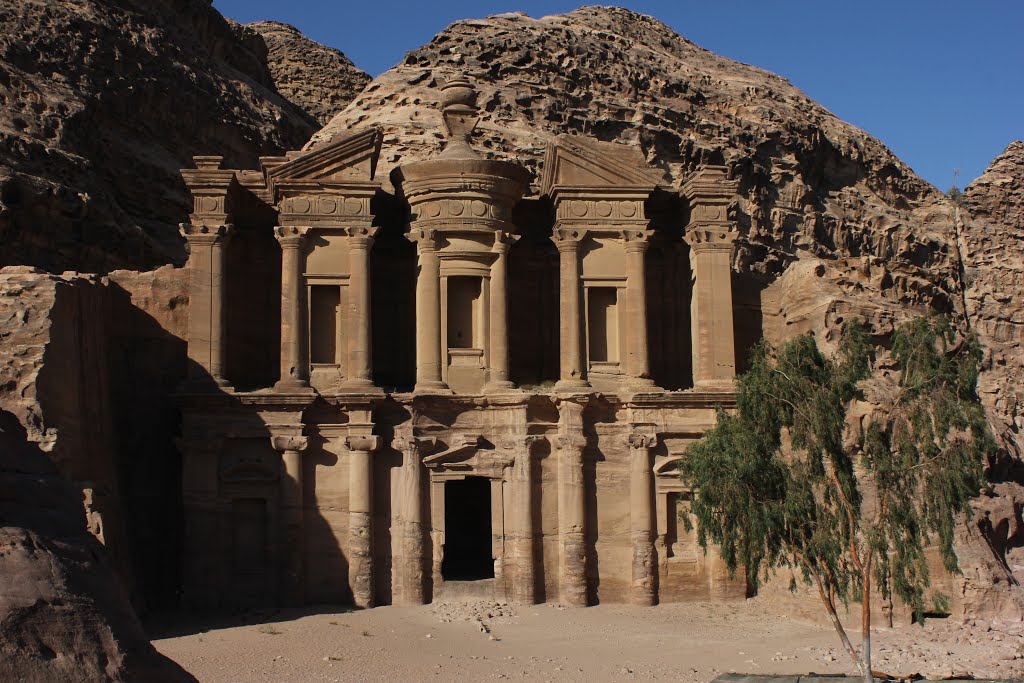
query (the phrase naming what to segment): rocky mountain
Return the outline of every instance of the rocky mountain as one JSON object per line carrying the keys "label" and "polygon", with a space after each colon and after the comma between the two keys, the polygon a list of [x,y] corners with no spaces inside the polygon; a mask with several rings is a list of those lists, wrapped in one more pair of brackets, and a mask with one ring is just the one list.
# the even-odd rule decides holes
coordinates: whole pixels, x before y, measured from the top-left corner
{"label": "rocky mountain", "polygon": [[318,44],[306,37],[294,26],[274,21],[261,21],[248,24],[248,28],[260,34],[268,48],[267,65],[278,93],[301,108],[321,125],[325,124],[357,95],[372,80],[369,75],[355,66],[341,51]]}
{"label": "rocky mountain", "polygon": [[205,0],[20,0],[0,3],[0,243],[0,265],[33,265],[52,271],[72,270],[100,272],[118,268],[146,269],[185,260],[184,246],[177,227],[191,208],[178,172],[197,154],[221,154],[230,165],[253,165],[260,155],[273,154],[302,145],[317,127],[315,119],[277,92],[265,42],[258,32],[228,22]]}
{"label": "rocky mountain", "polygon": [[968,186],[963,195],[962,227],[960,239],[964,256],[965,278],[965,299],[972,326],[985,342],[988,366],[982,378],[982,391],[994,417],[999,420],[1006,446],[1019,458],[1024,452],[1024,391],[1019,383],[1024,374],[1024,354],[1021,350],[1024,339],[1024,141],[1014,141],[993,161],[985,173]]}

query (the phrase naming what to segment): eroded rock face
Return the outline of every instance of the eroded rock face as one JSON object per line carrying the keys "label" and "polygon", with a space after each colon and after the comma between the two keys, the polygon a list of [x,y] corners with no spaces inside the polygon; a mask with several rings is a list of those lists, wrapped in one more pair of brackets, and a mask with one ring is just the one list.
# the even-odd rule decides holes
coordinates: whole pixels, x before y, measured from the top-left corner
{"label": "eroded rock face", "polygon": [[291,25],[274,21],[260,21],[245,25],[261,35],[268,48],[267,65],[278,93],[301,108],[322,125],[343,109],[372,79],[369,75],[358,68],[340,51],[312,41]]}
{"label": "eroded rock face", "polygon": [[63,681],[195,681],[192,676],[151,647],[102,545],[87,530],[80,490],[59,474],[47,455],[26,439],[25,431],[13,414],[0,409],[0,577],[0,679],[36,683]]}
{"label": "eroded rock face", "polygon": [[258,156],[300,146],[315,129],[315,121],[276,93],[266,65],[266,47],[257,32],[232,27],[204,0],[18,0],[0,5],[0,243],[0,265],[29,264],[57,272],[70,269],[100,273],[117,268],[148,269],[170,262],[184,262],[185,252],[177,227],[191,209],[178,172],[195,154],[221,154],[237,163],[254,164]]}

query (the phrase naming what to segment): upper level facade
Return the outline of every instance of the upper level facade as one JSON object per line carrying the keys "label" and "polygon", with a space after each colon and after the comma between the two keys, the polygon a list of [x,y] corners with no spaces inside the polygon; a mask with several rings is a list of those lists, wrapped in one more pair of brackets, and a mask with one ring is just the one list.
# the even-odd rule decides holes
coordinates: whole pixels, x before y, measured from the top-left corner
{"label": "upper level facade", "polygon": [[190,246],[190,321],[188,345],[191,369],[187,393],[221,392],[379,396],[405,394],[479,396],[513,392],[635,394],[730,391],[737,367],[731,261],[737,233],[728,211],[738,187],[724,166],[702,166],[677,192],[663,186],[663,173],[649,165],[636,147],[565,135],[548,142],[537,196],[527,196],[532,176],[520,163],[482,158],[470,145],[477,119],[474,88],[458,77],[444,86],[442,115],[448,142],[437,158],[403,164],[391,173],[392,194],[375,174],[383,137],[377,128],[354,131],[346,138],[313,150],[262,159],[259,170],[224,170],[219,157],[195,157],[195,168],[181,171],[193,198],[193,212],[181,229]]}

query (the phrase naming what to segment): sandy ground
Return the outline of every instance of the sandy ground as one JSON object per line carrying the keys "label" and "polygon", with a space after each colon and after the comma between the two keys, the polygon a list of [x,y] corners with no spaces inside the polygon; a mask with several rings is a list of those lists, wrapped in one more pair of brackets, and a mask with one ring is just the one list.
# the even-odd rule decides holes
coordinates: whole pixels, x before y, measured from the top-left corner
{"label": "sandy ground", "polygon": [[[850,673],[851,667],[832,628],[773,613],[755,601],[729,604],[672,604],[647,609],[614,604],[575,610],[555,605],[519,606],[488,602],[443,603],[414,608],[384,607],[363,611],[340,611],[336,608],[260,611],[199,621],[193,616],[165,616],[148,624],[156,647],[188,669],[203,683],[341,681],[479,681],[488,680],[579,681],[666,680],[706,683],[722,673]],[[1024,678],[1024,625],[995,622],[963,623],[941,618],[926,625],[879,629],[875,636],[876,669],[899,675],[922,674],[932,678],[971,674],[978,678]]]}

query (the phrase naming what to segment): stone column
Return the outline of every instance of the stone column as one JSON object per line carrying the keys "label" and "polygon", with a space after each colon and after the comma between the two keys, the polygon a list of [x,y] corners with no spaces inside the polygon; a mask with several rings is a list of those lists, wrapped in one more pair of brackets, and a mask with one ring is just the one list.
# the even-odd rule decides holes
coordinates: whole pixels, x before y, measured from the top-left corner
{"label": "stone column", "polygon": [[282,453],[281,502],[281,582],[280,593],[282,604],[289,606],[297,606],[305,603],[305,567],[304,558],[303,491],[302,452],[306,449],[308,442],[307,437],[291,435],[271,436],[272,447]]}
{"label": "stone column", "polygon": [[584,473],[584,454],[586,439],[583,433],[583,404],[564,400],[559,405],[560,420],[555,445],[558,450],[558,503],[560,558],[560,599],[569,606],[587,606],[587,586],[585,533],[586,507]]}
{"label": "stone column", "polygon": [[274,229],[282,250],[281,319],[281,367],[280,378],[273,388],[281,392],[299,391],[306,392],[311,391],[308,381],[309,374],[306,332],[305,287],[303,282],[304,240],[310,229],[306,227],[280,226]]}
{"label": "stone column", "polygon": [[736,368],[731,277],[731,262],[734,246],[738,233],[728,216],[729,206],[738,188],[738,181],[727,179],[728,169],[723,166],[705,166],[684,184],[682,192],[690,202],[690,222],[686,228],[685,240],[690,247],[691,269],[694,282],[691,309],[691,325],[694,385],[698,388],[717,389],[732,389]]}
{"label": "stone column", "polygon": [[627,281],[626,288],[626,308],[629,331],[627,338],[626,384],[636,387],[653,387],[654,383],[650,376],[645,265],[645,256],[649,246],[648,233],[638,230],[623,231],[626,260]]}
{"label": "stone column", "polygon": [[232,225],[181,224],[181,231],[189,244],[190,254],[188,262],[190,281],[189,340],[188,354],[194,365],[189,371],[189,383],[197,386],[214,385],[224,388],[231,388],[225,376],[225,300],[226,243],[232,231]]}
{"label": "stone column", "polygon": [[656,587],[657,567],[654,549],[654,495],[651,450],[656,443],[656,436],[635,431],[627,439],[630,450],[630,530],[633,556],[630,601],[635,605],[649,606],[657,603],[657,591]]}
{"label": "stone column", "polygon": [[490,289],[489,362],[489,380],[484,391],[500,391],[513,388],[513,383],[509,379],[509,355],[507,293],[508,282],[507,271],[508,252],[512,243],[517,240],[518,236],[502,231],[496,231],[494,244],[492,250],[496,255],[494,262],[491,266]]}
{"label": "stone column", "polygon": [[373,242],[373,235],[378,228],[361,228],[348,229],[348,241],[350,266],[349,293],[347,324],[351,336],[347,344],[348,353],[347,376],[342,386],[351,389],[363,389],[373,387],[372,372],[372,319],[370,277],[370,252]]}
{"label": "stone column", "polygon": [[399,474],[398,503],[401,519],[401,555],[395,559],[394,571],[399,587],[397,602],[404,605],[421,605],[426,603],[425,578],[425,551],[423,521],[423,508],[424,472],[419,441],[409,433],[395,436],[392,447],[402,453],[403,463]]}
{"label": "stone column", "polygon": [[560,376],[555,389],[570,390],[585,388],[590,386],[586,379],[584,352],[582,341],[581,292],[579,253],[579,245],[584,233],[580,231],[556,228],[553,232],[553,239],[559,252],[560,262]]}
{"label": "stone column", "polygon": [[535,546],[536,540],[536,531],[534,525],[534,490],[533,461],[532,452],[534,444],[542,438],[538,436],[518,434],[506,437],[502,442],[502,448],[513,452],[512,479],[513,483],[512,542],[513,576],[512,601],[522,604],[535,604],[537,600],[537,572]]}
{"label": "stone column", "polygon": [[190,607],[214,607],[220,604],[219,597],[224,586],[218,585],[222,570],[221,562],[225,562],[224,554],[220,549],[218,499],[218,466],[223,440],[202,435],[194,435],[178,440],[176,444],[182,455],[182,491],[184,518],[183,604]]}
{"label": "stone column", "polygon": [[374,606],[373,526],[372,483],[372,452],[379,448],[380,440],[379,436],[357,435],[346,438],[346,444],[349,450],[349,505],[350,511],[348,552],[349,568],[349,579],[355,606],[363,609]]}
{"label": "stone column", "polygon": [[414,230],[408,238],[417,243],[419,265],[416,288],[416,353],[417,371],[415,391],[429,393],[446,393],[450,391],[442,380],[441,317],[440,284],[440,261],[438,253],[437,235],[434,230]]}

